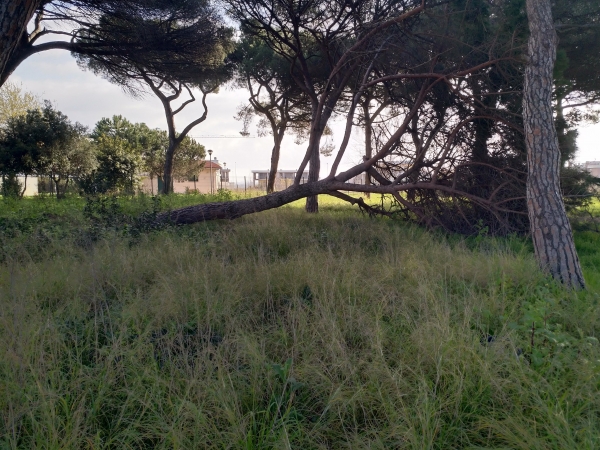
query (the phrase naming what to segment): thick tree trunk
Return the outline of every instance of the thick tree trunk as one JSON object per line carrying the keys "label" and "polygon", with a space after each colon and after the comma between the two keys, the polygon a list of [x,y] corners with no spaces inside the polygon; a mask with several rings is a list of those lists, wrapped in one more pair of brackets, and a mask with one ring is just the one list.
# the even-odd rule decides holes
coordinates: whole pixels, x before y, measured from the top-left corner
{"label": "thick tree trunk", "polygon": [[[480,118],[473,121],[474,131],[474,140],[472,148],[471,157],[472,161],[477,162],[484,163],[488,162],[489,151],[488,150],[488,141],[493,135],[493,127],[494,123],[491,119]],[[471,84],[476,105],[482,105],[476,109],[476,115],[485,115],[488,110],[494,106],[495,97],[492,95],[482,95],[481,87],[476,79]]]}
{"label": "thick tree trunk", "polygon": [[[313,148],[310,162],[308,180],[309,184],[319,181],[320,163],[320,157],[319,148],[318,144]],[[312,195],[306,198],[306,203],[305,210],[310,213],[318,213],[318,195]]]}
{"label": "thick tree trunk", "polygon": [[24,178],[23,188],[21,191],[19,197],[22,198],[23,198],[26,192],[27,188],[27,181],[28,175],[26,174],[25,173]]}
{"label": "thick tree trunk", "polygon": [[24,38],[27,29],[27,25],[42,2],[39,0],[2,0],[0,3],[0,86],[7,80],[10,73],[8,73],[9,62],[11,58]]}
{"label": "thick tree trunk", "polygon": [[[489,155],[488,141],[492,138],[494,122],[490,119],[480,118],[473,120],[474,134],[473,144],[471,150],[471,162],[480,164],[473,164],[470,168],[472,174],[471,181],[472,188],[471,192],[476,193],[481,197],[488,198],[492,193],[496,187],[493,182],[497,175],[497,171],[485,165],[490,162]],[[481,87],[476,79],[471,84],[474,93],[475,105],[482,105],[476,109],[475,114],[480,115],[486,115],[486,112],[493,107],[494,95],[482,95]]]}
{"label": "thick tree trunk", "polygon": [[164,195],[173,193],[173,165],[174,155],[176,151],[179,146],[179,142],[170,136],[169,141],[169,146],[165,155],[165,160],[163,182],[163,188],[162,192]]}
{"label": "thick tree trunk", "polygon": [[60,188],[60,184],[61,178],[59,177],[57,178],[53,178],[54,184],[55,182],[56,194],[57,200],[63,199],[65,196],[66,188],[65,186],[65,190],[61,192]]}
{"label": "thick tree trunk", "polygon": [[[363,105],[363,109],[365,124],[365,160],[371,159],[372,155],[372,130],[373,132],[372,123],[372,119],[368,107],[368,103],[365,105]],[[372,184],[371,177],[367,170],[364,175],[365,178],[364,183],[367,186]],[[370,193],[365,193],[366,198],[370,198]]]}
{"label": "thick tree trunk", "polygon": [[273,193],[275,190],[275,182],[278,169],[278,164],[280,156],[280,151],[283,134],[276,133],[278,134],[274,134],[274,146],[272,152],[271,158],[271,162],[269,174],[267,182],[267,193]]}
{"label": "thick tree trunk", "polygon": [[527,201],[533,241],[536,257],[541,267],[569,287],[580,289],[585,287],[582,271],[575,248],[572,231],[566,213],[560,189],[560,154],[552,109],[553,69],[556,56],[557,37],[553,25],[550,0],[526,0],[530,32],[528,48],[529,58],[525,73],[524,100],[524,120],[528,162]]}
{"label": "thick tree trunk", "polygon": [[472,160],[475,162],[488,162],[488,141],[493,135],[492,129],[493,123],[490,119],[478,119],[474,121],[475,135],[474,144],[472,150]]}

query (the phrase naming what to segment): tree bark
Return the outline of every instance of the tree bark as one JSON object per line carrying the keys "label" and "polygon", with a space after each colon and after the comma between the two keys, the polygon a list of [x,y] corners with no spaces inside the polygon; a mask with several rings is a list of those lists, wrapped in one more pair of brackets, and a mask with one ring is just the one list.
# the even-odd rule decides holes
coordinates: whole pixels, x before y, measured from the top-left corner
{"label": "tree bark", "polygon": [[280,207],[284,205],[303,198],[307,198],[332,191],[330,190],[331,181],[321,180],[320,182],[314,183],[308,183],[297,185],[293,185],[284,190],[263,196],[248,199],[225,202],[212,203],[196,205],[160,214],[156,220],[157,224],[168,222],[179,225],[221,219],[235,219],[245,215],[259,212]]}
{"label": "tree bark", "polygon": [[163,185],[163,194],[169,194],[173,193],[173,165],[174,155],[176,151],[179,146],[179,141],[173,136],[169,136],[169,146],[166,152],[165,157],[165,161],[163,177],[164,184]]}
{"label": "tree bark", "polygon": [[26,37],[27,25],[42,2],[39,0],[3,0],[0,4],[0,86],[4,83],[10,74],[7,70],[9,66],[9,61],[19,46]]}
{"label": "tree bark", "polygon": [[[365,160],[370,160],[372,156],[372,130],[373,132],[372,123],[373,119],[371,117],[369,110],[369,102],[365,102],[362,106],[365,125]],[[367,186],[372,184],[371,177],[367,170],[365,171],[364,178],[365,176],[364,183]],[[370,193],[365,193],[366,198],[370,198]]]}
{"label": "tree bark", "polygon": [[[209,93],[214,92],[215,88],[206,91],[202,89],[202,103],[204,110],[202,116],[192,121],[177,135],[175,124],[175,115],[182,111],[186,106],[196,100],[191,90],[187,85],[180,83],[178,88],[165,79],[160,84],[155,84],[154,80],[143,70],[140,69],[140,74],[144,80],[162,103],[167,123],[169,145],[165,154],[165,161],[163,173],[164,176],[162,194],[169,194],[173,192],[174,155],[185,138],[193,128],[205,120],[207,116],[208,108],[206,102],[206,97]],[[191,98],[183,102],[177,109],[173,110],[171,103],[179,98],[185,88]],[[160,90],[165,82],[174,90],[173,94],[167,95]]]}
{"label": "tree bark", "polygon": [[280,128],[279,132],[274,132],[273,136],[274,138],[274,146],[272,152],[271,158],[271,162],[269,174],[267,182],[267,193],[269,194],[275,192],[275,182],[278,169],[278,164],[280,156],[280,152],[281,144],[285,130],[285,126],[283,129]]}
{"label": "tree bark", "polygon": [[19,197],[22,198],[23,198],[26,192],[27,186],[27,181],[28,175],[26,174],[25,173],[24,178],[23,188],[22,190]]}
{"label": "tree bark", "polygon": [[[310,155],[309,162],[309,171],[307,183],[310,184],[316,183],[319,179],[320,169],[320,142],[328,117],[324,120],[320,118],[313,122],[313,127],[311,131],[311,136],[309,142]],[[318,213],[318,195],[311,195],[306,198],[305,211],[309,213]]]}
{"label": "tree bark", "polygon": [[525,72],[524,99],[524,120],[528,162],[527,203],[535,254],[541,268],[569,287],[579,289],[586,287],[575,247],[571,227],[567,217],[560,188],[560,153],[552,109],[553,71],[556,54],[557,37],[553,24],[550,0],[526,0],[530,32],[528,47],[528,61]]}
{"label": "tree bark", "polygon": [[58,200],[63,199],[65,196],[66,191],[66,187],[65,185],[65,190],[62,192],[61,193],[60,186],[60,182],[62,178],[60,176],[58,177],[54,177],[52,178],[55,184],[57,201]]}
{"label": "tree bark", "polygon": [[[309,168],[308,183],[311,184],[319,180],[320,164],[319,141],[320,140],[316,140],[316,145],[313,146],[310,162]],[[318,213],[318,195],[311,195],[306,198],[306,203],[305,208],[306,212],[313,213]]]}

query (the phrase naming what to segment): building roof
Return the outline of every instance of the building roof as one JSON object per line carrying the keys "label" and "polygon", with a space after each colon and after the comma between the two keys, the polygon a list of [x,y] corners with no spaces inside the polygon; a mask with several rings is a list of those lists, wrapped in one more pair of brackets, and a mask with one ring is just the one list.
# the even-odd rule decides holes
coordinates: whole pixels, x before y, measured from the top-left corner
{"label": "building roof", "polygon": [[[297,173],[298,171],[297,169],[289,170],[278,169],[277,172],[278,173]],[[271,171],[268,169],[257,169],[255,170],[251,170],[251,173],[267,173]],[[308,170],[305,170],[304,173],[308,174]]]}
{"label": "building roof", "polygon": [[216,169],[221,169],[221,166],[213,161],[205,161],[204,167],[202,168],[207,169],[211,169],[209,168]]}

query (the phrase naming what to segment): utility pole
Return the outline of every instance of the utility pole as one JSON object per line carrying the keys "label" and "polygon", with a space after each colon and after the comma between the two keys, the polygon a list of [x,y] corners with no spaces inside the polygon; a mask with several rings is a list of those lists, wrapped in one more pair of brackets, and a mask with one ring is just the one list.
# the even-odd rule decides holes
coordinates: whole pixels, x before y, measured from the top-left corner
{"label": "utility pole", "polygon": [[208,149],[209,157],[209,161],[210,179],[210,190],[211,196],[213,193],[213,182],[212,163],[212,156],[213,150]]}
{"label": "utility pole", "polygon": [[[220,188],[222,191],[223,187],[223,184],[224,170],[219,171],[221,172],[220,181]],[[225,165],[227,164],[223,163],[224,168],[227,166]]]}

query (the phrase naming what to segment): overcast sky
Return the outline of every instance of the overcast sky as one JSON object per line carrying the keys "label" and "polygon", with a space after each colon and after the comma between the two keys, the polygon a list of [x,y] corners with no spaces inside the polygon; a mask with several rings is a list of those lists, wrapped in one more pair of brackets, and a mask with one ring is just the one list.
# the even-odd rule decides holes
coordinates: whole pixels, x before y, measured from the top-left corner
{"label": "overcast sky", "polygon": [[[11,76],[10,81],[21,83],[24,89],[52,102],[58,110],[64,113],[73,121],[77,121],[91,128],[101,118],[120,114],[132,122],[145,122],[149,127],[166,129],[164,113],[160,101],[150,93],[145,99],[134,99],[124,94],[120,88],[91,73],[80,69],[68,51],[54,50],[40,53],[29,58]],[[271,137],[237,138],[209,138],[205,136],[240,136],[241,123],[234,119],[237,106],[247,99],[247,91],[223,88],[218,94],[209,95],[207,101],[209,110],[207,120],[192,130],[191,135],[208,149],[212,149],[219,162],[226,162],[233,176],[237,175],[238,182],[243,183],[243,176],[250,176],[251,169],[265,169],[269,168],[272,143]],[[600,124],[580,127],[578,161],[600,160]],[[292,136],[288,136],[284,140],[279,167],[283,169],[296,169],[304,154],[305,147],[294,145]],[[358,131],[354,131],[350,145],[342,165],[342,169],[361,160],[362,138]],[[202,107],[199,103],[190,105],[177,116],[176,123],[180,131],[190,121],[202,114]],[[339,143],[343,128],[341,123],[334,127],[334,141]],[[322,160],[322,176],[334,158],[330,157]],[[254,137],[257,129],[253,126],[250,131]]]}

